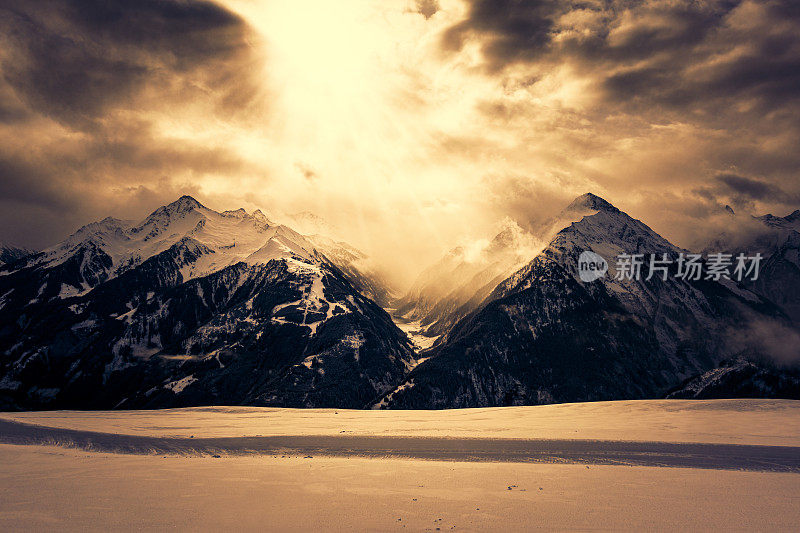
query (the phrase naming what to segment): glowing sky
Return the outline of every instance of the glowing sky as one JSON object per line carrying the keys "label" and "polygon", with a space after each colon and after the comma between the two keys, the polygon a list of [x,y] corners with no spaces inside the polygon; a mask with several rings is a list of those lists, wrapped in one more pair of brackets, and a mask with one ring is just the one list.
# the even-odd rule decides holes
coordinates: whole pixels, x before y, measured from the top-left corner
{"label": "glowing sky", "polygon": [[327,219],[343,238],[363,248],[405,282],[455,243],[486,237],[508,217],[531,228],[583,192],[594,191],[680,245],[689,246],[727,222],[722,207],[729,203],[739,212],[786,214],[800,206],[800,7],[790,1],[746,0],[422,1],[222,0],[218,3],[151,0],[44,0],[28,3],[0,1],[0,239],[35,247],[50,245],[86,223],[109,215],[135,219],[187,192],[214,209],[259,208],[274,214],[311,211]]}

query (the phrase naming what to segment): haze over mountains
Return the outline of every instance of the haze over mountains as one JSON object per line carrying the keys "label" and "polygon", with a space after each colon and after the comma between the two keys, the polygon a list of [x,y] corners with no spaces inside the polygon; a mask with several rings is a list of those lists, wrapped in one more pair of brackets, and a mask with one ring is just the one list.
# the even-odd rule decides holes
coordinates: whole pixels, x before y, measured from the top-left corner
{"label": "haze over mountains", "polygon": [[461,318],[478,307],[496,285],[526,263],[539,250],[537,239],[514,222],[509,219],[504,222],[502,231],[489,241],[477,243],[470,248],[462,246],[454,248],[440,260],[423,271],[406,294],[397,303],[397,313],[412,320],[418,320],[426,335],[436,337],[443,335]]}
{"label": "haze over mountains", "polygon": [[760,217],[732,214],[732,225],[735,230],[721,235],[707,247],[735,254],[747,249],[750,253],[760,253],[764,256],[763,275],[753,282],[747,284],[748,288],[768,298],[779,305],[795,322],[800,321],[800,291],[792,289],[800,286],[800,209],[784,217],[768,214]]}
{"label": "haze over mountains", "polygon": [[[57,245],[39,253],[15,252],[0,268],[0,408],[146,408],[218,404],[358,408],[447,408],[697,395],[800,396],[795,364],[800,358],[797,313],[800,290],[798,211],[787,217],[761,217],[764,232],[747,247],[721,238],[716,244],[765,256],[760,278],[754,282],[668,279],[614,279],[613,257],[620,253],[677,254],[684,252],[595,194],[581,196],[534,235],[509,222],[495,238],[471,248],[457,248],[423,273],[407,295],[397,299],[360,250],[319,232],[325,226],[310,213],[296,219],[303,232],[273,221],[259,211],[213,211],[187,195],[135,222],[109,218],[87,225]],[[586,249],[600,254],[612,264],[607,276],[589,284],[577,276],[577,257]],[[432,348],[419,352],[385,309],[402,321],[418,321],[425,335],[438,340]],[[746,381],[720,382],[737,373],[716,371],[736,364],[757,367]]]}

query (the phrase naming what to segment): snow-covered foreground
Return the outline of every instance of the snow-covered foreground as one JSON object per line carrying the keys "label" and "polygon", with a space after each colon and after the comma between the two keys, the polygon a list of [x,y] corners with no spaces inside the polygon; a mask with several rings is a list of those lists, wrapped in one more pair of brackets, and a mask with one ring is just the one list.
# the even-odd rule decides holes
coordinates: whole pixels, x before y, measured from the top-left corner
{"label": "snow-covered foreground", "polygon": [[[452,411],[355,411],[242,408],[199,408],[158,411],[2,413],[0,419],[0,502],[0,530],[105,530],[109,529],[180,530],[441,530],[618,529],[793,530],[800,521],[800,401],[737,400],[733,401],[640,401]],[[106,453],[108,449],[134,453]]]}
{"label": "snow-covered foreground", "polygon": [[203,457],[115,455],[52,447],[0,445],[0,530],[85,530],[318,531],[520,531],[533,529],[694,530],[793,530],[800,521],[800,475],[790,474],[643,467],[454,462],[390,459],[247,456],[219,458]]}
{"label": "snow-covered foreground", "polygon": [[800,401],[738,399],[733,400],[644,400],[431,411],[382,411],[323,409],[289,409],[250,407],[207,407],[145,411],[60,411],[0,413],[0,419],[65,429],[165,437],[230,437],[253,436],[355,435],[529,439],[572,439],[709,443],[791,446],[800,446]]}

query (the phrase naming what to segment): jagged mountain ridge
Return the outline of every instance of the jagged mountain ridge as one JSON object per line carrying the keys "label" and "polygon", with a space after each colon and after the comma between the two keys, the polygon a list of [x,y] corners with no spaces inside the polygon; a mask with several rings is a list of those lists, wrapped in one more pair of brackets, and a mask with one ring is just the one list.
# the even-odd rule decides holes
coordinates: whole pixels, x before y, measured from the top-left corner
{"label": "jagged mountain ridge", "polygon": [[800,400],[800,368],[785,368],[763,360],[750,360],[742,358],[736,358],[721,363],[718,367],[688,379],[666,396],[670,399],[717,399],[740,398],[780,398]]}
{"label": "jagged mountain ridge", "polygon": [[379,306],[359,292],[339,267],[316,248],[310,240],[285,226],[272,224],[260,211],[249,215],[245,210],[214,212],[188,196],[177,201],[158,209],[139,223],[108,219],[86,226],[58,245],[17,263],[0,275],[0,395],[7,406],[31,408],[72,407],[84,408],[145,407],[241,403],[303,407],[363,407],[394,385],[414,362],[408,340]]}
{"label": "jagged mountain ridge", "polygon": [[[108,219],[86,226],[58,245],[4,268],[0,274],[0,408],[144,408],[220,404],[239,404],[304,407],[444,408],[630,398],[659,397],[688,378],[716,369],[724,359],[743,353],[759,355],[756,346],[739,335],[747,324],[770,320],[784,327],[788,320],[774,304],[731,282],[659,280],[616,280],[612,257],[620,252],[675,255],[683,251],[596,195],[583,195],[550,224],[564,224],[544,250],[511,275],[484,279],[466,276],[463,290],[469,297],[453,327],[443,326],[443,340],[419,360],[409,341],[372,297],[356,266],[364,257],[347,244],[318,236],[304,236],[259,214],[239,210],[216,213],[187,196],[157,210],[139,223]],[[592,250],[610,259],[610,274],[597,282],[581,283],[577,274],[577,257],[583,250]],[[497,238],[497,250],[515,249],[513,236]]]}
{"label": "jagged mountain ridge", "polygon": [[46,287],[42,294],[48,296],[57,295],[66,297],[88,291],[99,283],[110,279],[173,247],[183,249],[193,257],[185,265],[191,265],[191,270],[182,271],[181,276],[186,280],[215,271],[240,261],[255,263],[269,259],[270,253],[279,254],[287,250],[305,256],[313,247],[306,239],[286,226],[274,225],[259,211],[249,214],[242,209],[219,213],[207,208],[189,196],[184,196],[171,204],[160,207],[139,223],[109,217],[98,222],[88,224],[57,245],[27,258],[24,264],[15,264],[15,272],[31,269],[42,270],[58,270],[65,274],[64,287]]}
{"label": "jagged mountain ridge", "polygon": [[[659,397],[687,377],[714,367],[719,361],[747,348],[728,343],[729,332],[755,318],[785,321],[785,317],[773,304],[729,282],[677,280],[672,276],[667,279],[616,280],[612,258],[620,253],[677,254],[681,251],[638,220],[633,219],[596,195],[587,194],[575,200],[560,219],[579,218],[558,232],[542,253],[494,289],[477,311],[458,322],[445,341],[378,405],[388,408],[450,408]],[[577,274],[578,256],[587,249],[609,259],[610,269],[606,277],[590,283],[581,282]]]}
{"label": "jagged mountain ridge", "polygon": [[[763,257],[758,280],[748,281],[742,284],[746,288],[776,303],[796,324],[800,324],[800,209],[784,217],[780,217],[769,214],[758,217],[748,217],[746,230],[735,234],[723,234],[716,237],[712,242],[705,246],[705,251],[726,252],[735,255],[742,253],[751,254],[760,253]],[[737,221],[740,215],[732,214],[732,220]]]}
{"label": "jagged mountain ridge", "polygon": [[8,243],[0,242],[0,268],[7,264],[13,263],[35,253],[35,250],[17,246]]}

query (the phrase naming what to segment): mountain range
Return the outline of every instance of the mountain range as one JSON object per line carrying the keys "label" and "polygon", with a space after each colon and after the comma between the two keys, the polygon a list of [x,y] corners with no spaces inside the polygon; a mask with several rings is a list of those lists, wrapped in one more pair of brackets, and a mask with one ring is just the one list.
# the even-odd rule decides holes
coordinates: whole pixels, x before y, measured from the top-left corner
{"label": "mountain range", "polygon": [[760,253],[763,257],[760,277],[756,280],[745,284],[746,287],[778,304],[795,322],[800,321],[800,291],[795,289],[800,286],[800,209],[784,217],[769,214],[759,217],[741,216],[731,212],[732,221],[737,225],[744,225],[747,230],[729,234],[721,234],[707,246],[707,250],[713,249],[730,253],[735,255],[739,253]]}
{"label": "mountain range", "polygon": [[[792,368],[800,348],[797,326],[799,211],[785,218],[766,216],[758,221],[766,230],[746,250],[765,254],[760,278],[756,282],[677,278],[674,269],[667,278],[618,279],[613,258],[625,252],[677,256],[685,252],[601,198],[588,194],[579,197],[535,236],[509,221],[498,235],[473,249],[457,248],[424,272],[406,295],[398,300],[358,249],[324,234],[303,234],[256,211],[213,211],[187,195],[136,222],[107,218],[83,227],[59,244],[40,252],[25,250],[4,257],[0,270],[0,409],[78,408],[82,409],[149,408],[223,404],[298,407],[378,408],[451,408],[712,394],[785,396],[796,389]],[[609,259],[609,273],[594,282],[580,281],[578,257],[587,250]],[[759,368],[750,374],[775,378],[707,386],[708,376],[743,375],[727,370],[734,360]],[[415,321],[436,343],[423,351],[394,322],[387,309],[404,321]]]}
{"label": "mountain range", "polygon": [[[458,322],[429,358],[419,365],[380,404],[389,408],[451,408],[658,397],[682,380],[715,367],[726,358],[764,348],[740,334],[752,323],[768,323],[794,331],[785,314],[772,302],[729,281],[677,279],[674,269],[667,278],[618,279],[612,258],[624,253],[677,257],[685,252],[599,197],[589,194],[577,198],[558,219],[576,220],[558,232],[548,246],[529,263],[497,285],[477,310]],[[577,262],[583,251],[593,251],[609,261],[608,275],[590,283],[580,281]]]}
{"label": "mountain range", "polygon": [[[136,223],[108,218],[86,226],[56,246],[17,261],[0,272],[0,350],[2,357],[0,388],[6,407],[140,408],[216,404],[250,404],[307,407],[362,407],[394,386],[410,369],[415,359],[408,340],[383,309],[355,288],[362,281],[348,276],[307,238],[285,226],[274,224],[260,212],[231,211],[215,212],[189,197],[183,197]],[[358,272],[352,262],[342,266]]]}

